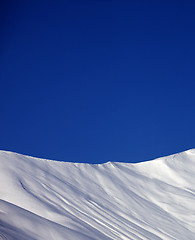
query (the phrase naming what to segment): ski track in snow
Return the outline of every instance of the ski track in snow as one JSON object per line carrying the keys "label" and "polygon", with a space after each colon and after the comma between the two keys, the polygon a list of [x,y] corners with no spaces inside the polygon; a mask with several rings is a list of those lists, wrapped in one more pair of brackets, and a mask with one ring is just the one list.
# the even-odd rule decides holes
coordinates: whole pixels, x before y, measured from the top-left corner
{"label": "ski track in snow", "polygon": [[5,151],[0,151],[0,240],[116,240],[195,240],[195,148],[181,153],[137,164],[108,162],[104,164],[88,164],[61,162],[35,158]]}

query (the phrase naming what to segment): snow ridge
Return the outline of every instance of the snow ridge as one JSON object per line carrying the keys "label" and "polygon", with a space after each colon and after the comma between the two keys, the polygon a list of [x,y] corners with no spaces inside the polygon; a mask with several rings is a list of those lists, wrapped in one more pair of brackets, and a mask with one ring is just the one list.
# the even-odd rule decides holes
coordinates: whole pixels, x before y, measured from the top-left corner
{"label": "snow ridge", "polygon": [[0,151],[0,239],[19,240],[70,240],[111,240],[131,240],[195,240],[195,148],[181,153],[138,164],[111,162],[103,164],[88,164],[61,162],[35,158],[11,152]]}

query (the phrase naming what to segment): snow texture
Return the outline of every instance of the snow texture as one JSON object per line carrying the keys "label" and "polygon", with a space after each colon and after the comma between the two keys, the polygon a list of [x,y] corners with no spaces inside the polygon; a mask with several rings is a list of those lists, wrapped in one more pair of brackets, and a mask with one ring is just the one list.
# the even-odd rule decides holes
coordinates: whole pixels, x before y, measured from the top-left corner
{"label": "snow texture", "polygon": [[150,161],[135,164],[110,162],[103,164],[91,164],[71,163],[40,159],[0,150],[0,239],[9,240],[112,240],[195,240],[195,149],[184,152]]}

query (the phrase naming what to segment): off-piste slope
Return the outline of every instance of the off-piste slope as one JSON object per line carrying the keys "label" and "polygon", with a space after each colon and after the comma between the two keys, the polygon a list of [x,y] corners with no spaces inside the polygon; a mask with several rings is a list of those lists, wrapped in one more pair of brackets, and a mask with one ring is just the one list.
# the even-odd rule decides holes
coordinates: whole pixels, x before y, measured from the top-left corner
{"label": "off-piste slope", "polygon": [[0,239],[29,240],[103,240],[113,239],[136,240],[195,240],[195,150],[190,150],[185,152],[154,160],[137,164],[123,163],[87,164],[60,162],[35,158],[5,151],[0,151]]}

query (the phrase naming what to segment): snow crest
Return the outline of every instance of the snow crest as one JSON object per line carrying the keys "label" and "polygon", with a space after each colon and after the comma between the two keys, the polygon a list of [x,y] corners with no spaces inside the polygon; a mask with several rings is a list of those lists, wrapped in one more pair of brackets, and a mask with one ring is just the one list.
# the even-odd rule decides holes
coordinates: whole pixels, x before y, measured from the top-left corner
{"label": "snow crest", "polygon": [[35,158],[11,152],[0,151],[0,239],[13,240],[70,240],[145,240],[195,240],[195,149],[184,152],[155,160],[135,164],[110,162],[103,164],[88,164],[61,162]]}

